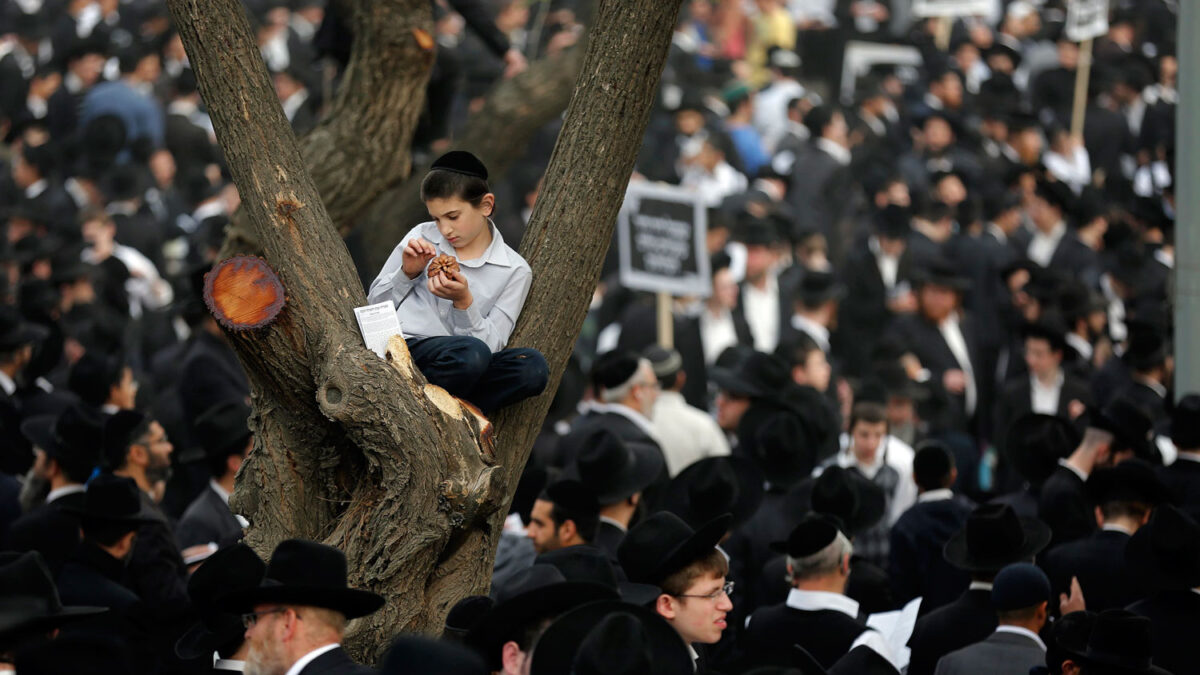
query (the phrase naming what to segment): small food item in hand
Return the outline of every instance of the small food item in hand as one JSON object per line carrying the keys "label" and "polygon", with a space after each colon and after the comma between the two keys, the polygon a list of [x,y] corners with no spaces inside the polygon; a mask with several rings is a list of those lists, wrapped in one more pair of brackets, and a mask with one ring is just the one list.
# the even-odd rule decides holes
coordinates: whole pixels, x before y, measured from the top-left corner
{"label": "small food item in hand", "polygon": [[453,256],[447,254],[443,254],[435,257],[430,263],[428,267],[427,274],[431,278],[444,272],[455,273],[459,272],[460,268],[457,259]]}

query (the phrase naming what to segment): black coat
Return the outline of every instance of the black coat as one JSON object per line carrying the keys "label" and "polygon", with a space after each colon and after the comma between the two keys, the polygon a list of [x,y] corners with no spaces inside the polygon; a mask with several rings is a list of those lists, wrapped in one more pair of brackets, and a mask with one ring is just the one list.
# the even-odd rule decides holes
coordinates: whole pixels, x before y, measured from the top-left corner
{"label": "black coat", "polygon": [[212,542],[223,548],[236,542],[242,538],[242,527],[226,503],[210,486],[203,491],[186,509],[176,528],[176,538],[181,549]]}
{"label": "black coat", "polygon": [[1066,542],[1073,541],[1086,537],[1097,529],[1093,508],[1085,490],[1085,483],[1071,470],[1062,466],[1058,466],[1043,485],[1040,493],[1038,515],[1041,520],[1051,527],[1052,533],[1051,548]]}
{"label": "black coat", "polygon": [[966,499],[957,498],[924,502],[919,502],[903,513],[891,529],[888,570],[895,598],[900,604],[922,596],[921,613],[925,614],[958,598],[971,580],[966,572],[950,565],[944,558],[942,552],[946,542],[956,533],[962,530],[973,507]]}
{"label": "black coat", "polygon": [[952,652],[985,639],[995,630],[998,622],[991,604],[991,593],[987,590],[968,590],[953,602],[919,618],[908,644],[911,649],[911,659],[907,675],[932,675],[940,658]]}
{"label": "black coat", "polygon": [[62,496],[53,502],[40,504],[12,522],[5,540],[7,550],[25,551],[36,550],[42,554],[52,574],[56,574],[69,557],[73,554],[79,542],[78,532],[81,518],[66,509],[83,509],[85,492],[78,492]]}
{"label": "black coat", "polygon": [[137,594],[121,583],[124,565],[91,542],[84,542],[77,553],[64,564],[56,579],[60,597],[64,605],[108,607],[113,610],[125,610],[140,602]]}
{"label": "black coat", "polygon": [[1120,609],[1146,596],[1149,591],[1140,578],[1132,574],[1125,565],[1124,550],[1130,536],[1122,532],[1109,530],[1097,532],[1085,539],[1069,542],[1048,551],[1039,557],[1038,563],[1046,573],[1054,590],[1053,597],[1061,593],[1069,593],[1071,577],[1077,577],[1087,603],[1088,610],[1098,612],[1107,609]]}
{"label": "black coat", "polygon": [[[998,448],[1002,450],[1008,426],[1015,420],[1024,415],[1032,412],[1032,384],[1028,375],[1015,378],[1007,382],[996,406],[996,411],[993,438],[997,443]],[[1060,392],[1056,416],[1070,420],[1069,409],[1071,401],[1078,401],[1089,407],[1093,404],[1091,392],[1087,382],[1076,377],[1068,372],[1064,371],[1064,380]]]}
{"label": "black coat", "polygon": [[249,394],[249,384],[233,350],[220,338],[200,330],[192,339],[183,359],[183,366],[179,384],[179,390],[185,419],[192,421],[215,404],[234,399],[245,400]]}
{"label": "black coat", "polygon": [[796,214],[795,226],[802,230],[819,232],[828,237],[836,258],[842,241],[847,240],[841,227],[848,221],[852,198],[853,179],[849,166],[840,164],[834,157],[813,143],[795,161],[787,197]]}
{"label": "black coat", "polygon": [[302,669],[298,675],[375,675],[377,671],[369,667],[360,665],[352,661],[340,646],[319,656]]}
{"label": "black coat", "polygon": [[[764,606],[780,600],[776,596],[772,601],[773,589],[777,589],[776,580],[763,578],[763,569],[776,554],[769,547],[771,543],[785,541],[792,530],[802,517],[807,509],[797,508],[797,501],[785,492],[771,489],[765,493],[759,508],[749,520],[737,527],[722,547],[730,555],[731,577],[737,582],[749,585],[751,607]],[[764,583],[754,583],[761,578]]]}
{"label": "black coat", "polygon": [[1200,461],[1187,459],[1181,454],[1174,463],[1159,470],[1159,477],[1170,491],[1175,503],[1182,509],[1200,522]]}
{"label": "black coat", "polygon": [[596,535],[591,544],[605,553],[609,560],[615,567],[619,567],[619,561],[617,555],[617,549],[626,536],[626,532],[618,527],[603,520],[599,522]]}
{"label": "black coat", "polygon": [[188,597],[186,589],[187,571],[176,543],[172,525],[147,494],[138,491],[143,503],[143,510],[158,516],[155,521],[143,525],[139,528],[130,559],[125,571],[124,583],[138,594],[146,604],[155,608],[173,606],[188,607]]}
{"label": "black coat", "polygon": [[1127,609],[1136,614],[1149,618],[1152,624],[1153,654],[1153,664],[1176,674],[1195,672],[1196,665],[1195,648],[1196,635],[1200,635],[1200,595],[1190,590],[1165,591],[1131,605]]}
{"label": "black coat", "polygon": [[867,628],[863,621],[836,610],[802,611],[781,604],[759,609],[752,614],[743,636],[743,646],[747,667],[792,665],[794,658],[793,645],[799,645],[811,654],[824,668],[828,668],[849,651],[853,643]]}
{"label": "black coat", "polygon": [[1134,381],[1122,394],[1122,398],[1127,398],[1142,408],[1150,417],[1155,431],[1160,434],[1169,434],[1171,404],[1168,399],[1142,382]]}
{"label": "black coat", "polygon": [[[860,376],[869,373],[872,355],[876,345],[887,330],[895,315],[887,308],[888,291],[881,274],[877,260],[865,241],[847,255],[843,277],[847,290],[846,299],[839,305],[838,328],[832,340],[834,351],[838,356],[846,374]],[[898,262],[897,283],[909,276],[909,256],[903,254]]]}
{"label": "black coat", "polygon": [[[943,375],[950,370],[961,370],[962,366],[955,357],[938,327],[918,314],[898,318],[893,324],[888,340],[916,356],[924,368],[930,371],[929,387],[932,393],[931,429],[939,431],[967,431],[971,419],[966,412],[966,394],[951,394],[943,385]],[[960,313],[959,325],[966,346],[974,375],[977,396],[975,413],[986,410],[989,396],[986,369],[982,367],[983,361],[979,347],[978,336],[972,317]]]}

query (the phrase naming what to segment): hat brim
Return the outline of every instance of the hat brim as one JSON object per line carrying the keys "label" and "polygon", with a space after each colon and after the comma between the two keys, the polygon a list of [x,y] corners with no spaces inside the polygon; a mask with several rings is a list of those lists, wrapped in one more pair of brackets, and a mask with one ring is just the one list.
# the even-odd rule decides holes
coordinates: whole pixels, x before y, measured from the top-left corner
{"label": "hat brim", "polygon": [[[593,480],[587,484],[596,491],[597,501],[603,505],[621,502],[644,490],[655,482],[661,474],[665,465],[665,460],[661,452],[652,447],[639,444],[628,444],[629,449],[633,452],[635,460],[634,465],[630,470],[619,476],[608,485],[595,485]],[[562,479],[582,480],[577,463],[573,463],[563,472]]]}
{"label": "hat brim", "polygon": [[1050,528],[1039,519],[1028,517],[1019,517],[1025,536],[1021,546],[1001,558],[993,559],[984,559],[973,557],[967,547],[967,539],[965,527],[949,539],[943,549],[943,558],[957,568],[970,572],[995,572],[1012,563],[1030,560],[1049,543],[1052,534]]}
{"label": "hat brim", "polygon": [[57,415],[40,415],[23,420],[20,426],[20,433],[35,446],[41,449],[51,456],[57,456],[60,451],[60,447],[52,430],[57,419]]}
{"label": "hat brim", "polygon": [[710,463],[727,463],[735,475],[738,485],[738,493],[734,502],[709,511],[728,512],[732,517],[731,527],[735,527],[749,520],[757,510],[762,501],[764,492],[764,476],[754,463],[742,457],[720,456],[702,459],[691,464],[672,479],[666,489],[661,506],[663,510],[671,511],[682,518],[692,527],[702,526],[705,522],[696,522],[696,513],[692,507],[689,489],[700,472]]}
{"label": "hat brim", "polygon": [[468,635],[468,642],[476,647],[495,670],[501,669],[498,662],[500,649],[513,633],[533,619],[557,615],[582,605],[593,602],[615,600],[617,594],[615,590],[598,583],[590,582],[567,581],[552,584],[527,591],[494,606]]}
{"label": "hat brim", "polygon": [[760,388],[744,378],[738,373],[730,369],[721,367],[714,367],[709,370],[709,379],[721,389],[737,394],[753,398],[760,398],[768,396]]}
{"label": "hat brim", "polygon": [[849,485],[856,495],[856,503],[857,507],[853,513],[843,516],[836,514],[832,514],[842,521],[846,534],[852,536],[860,534],[880,522],[883,518],[886,512],[887,501],[885,492],[869,480],[855,472],[846,472],[850,477]]}
{"label": "hat brim", "polygon": [[100,615],[110,612],[109,608],[90,606],[68,606],[62,608],[56,613],[49,615],[30,617],[13,617],[9,620],[0,617],[0,637],[21,632],[48,631],[81,619]]}
{"label": "hat brim", "polygon": [[725,514],[710,521],[694,531],[692,535],[663,556],[652,577],[653,581],[661,581],[671,574],[706,555],[717,546],[729,531],[732,523],[732,518],[731,514]]}
{"label": "hat brim", "polygon": [[656,613],[646,608],[618,601],[605,601],[586,604],[565,614],[549,626],[537,643],[532,656],[530,675],[558,675],[574,672],[573,665],[576,653],[590,631],[608,615],[617,612],[627,613],[637,618],[647,633],[646,643],[653,652],[651,660],[656,675],[692,675],[694,667],[686,645],[676,630]]}
{"label": "hat brim", "polygon": [[337,611],[350,620],[371,614],[383,606],[385,598],[372,592],[358,589],[283,585],[276,582],[229,594],[216,604],[218,609],[238,614],[250,612],[257,605],[275,603],[289,605],[311,606]]}
{"label": "hat brim", "polygon": [[196,622],[176,641],[174,649],[176,656],[185,661],[207,657],[211,658],[212,654],[225,644],[243,636],[245,631],[240,621],[235,621],[230,622],[229,631],[222,633],[213,631],[204,622]]}

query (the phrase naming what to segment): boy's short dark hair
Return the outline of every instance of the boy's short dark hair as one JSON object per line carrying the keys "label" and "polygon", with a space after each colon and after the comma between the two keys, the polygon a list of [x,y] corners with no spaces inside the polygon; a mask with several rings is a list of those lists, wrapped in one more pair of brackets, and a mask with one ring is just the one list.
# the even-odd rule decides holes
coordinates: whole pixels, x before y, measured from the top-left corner
{"label": "boy's short dark hair", "polygon": [[488,183],[485,179],[456,172],[439,169],[434,169],[429,172],[421,182],[421,200],[458,198],[469,203],[474,207],[479,207],[484,196],[491,192]]}
{"label": "boy's short dark hair", "polygon": [[862,422],[870,424],[887,423],[886,412],[882,404],[872,401],[862,401],[854,404],[847,429],[852,432],[858,422]]}
{"label": "boy's short dark hair", "polygon": [[692,562],[667,576],[660,585],[663,593],[674,596],[685,595],[695,581],[709,576],[726,577],[729,572],[729,565],[727,559],[718,549],[714,548],[706,555]]}
{"label": "boy's short dark hair", "polygon": [[793,338],[782,342],[776,348],[775,355],[788,363],[790,367],[804,366],[810,354],[814,351],[822,351],[819,345],[808,334],[801,334]]}
{"label": "boy's short dark hair", "polygon": [[945,488],[955,465],[953,457],[949,450],[940,442],[929,441],[921,444],[915,454],[913,464],[914,478],[919,488],[926,491]]}

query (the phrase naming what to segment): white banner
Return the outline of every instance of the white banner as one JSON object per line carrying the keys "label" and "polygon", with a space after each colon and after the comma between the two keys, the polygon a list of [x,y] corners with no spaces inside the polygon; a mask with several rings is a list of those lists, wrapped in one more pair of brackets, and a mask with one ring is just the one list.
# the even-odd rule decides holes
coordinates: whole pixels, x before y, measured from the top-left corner
{"label": "white banner", "polygon": [[969,16],[990,16],[995,5],[995,0],[914,0],[912,7],[912,15],[919,17],[946,17]]}
{"label": "white banner", "polygon": [[1071,0],[1068,4],[1067,18],[1064,29],[1065,34],[1069,40],[1076,42],[1092,39],[1105,35],[1108,31],[1108,19],[1109,5],[1108,0]]}

